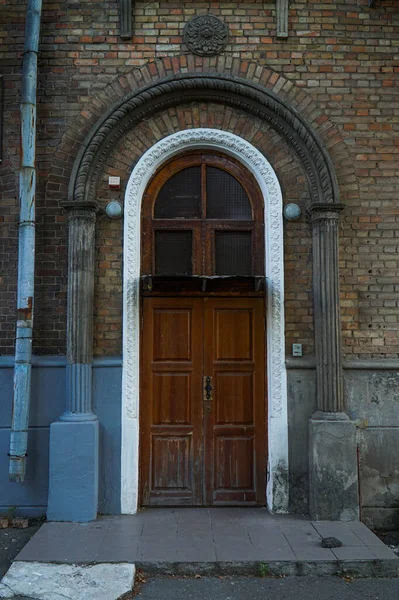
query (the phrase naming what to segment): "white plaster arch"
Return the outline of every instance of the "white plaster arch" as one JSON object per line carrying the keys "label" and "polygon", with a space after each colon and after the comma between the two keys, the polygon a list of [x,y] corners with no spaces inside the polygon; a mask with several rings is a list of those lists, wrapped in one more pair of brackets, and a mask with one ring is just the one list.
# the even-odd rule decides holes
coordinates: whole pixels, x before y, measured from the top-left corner
{"label": "white plaster arch", "polygon": [[239,136],[216,129],[199,128],[180,131],[161,140],[145,152],[133,170],[128,182],[125,195],[123,303],[123,358],[121,468],[121,512],[125,514],[135,514],[138,504],[139,456],[139,367],[140,312],[139,303],[140,279],[140,237],[141,205],[144,192],[150,179],[160,166],[169,159],[185,150],[206,149],[221,151],[237,159],[252,173],[259,185],[264,199],[265,213],[265,267],[267,282],[267,362],[268,384],[268,465],[266,503],[272,512],[288,512],[288,433],[287,410],[287,383],[285,363],[284,324],[284,284],[282,198],[281,189],[276,175],[270,164],[256,148]]}

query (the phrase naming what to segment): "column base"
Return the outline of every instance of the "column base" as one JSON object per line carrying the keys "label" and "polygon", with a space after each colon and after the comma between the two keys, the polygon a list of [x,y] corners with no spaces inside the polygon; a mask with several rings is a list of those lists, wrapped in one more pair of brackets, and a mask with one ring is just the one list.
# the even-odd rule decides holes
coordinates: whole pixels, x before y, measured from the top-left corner
{"label": "column base", "polygon": [[310,515],[313,520],[344,521],[359,520],[359,502],[356,427],[345,414],[340,420],[337,413],[328,413],[316,412],[310,420],[309,441],[310,509]]}
{"label": "column base", "polygon": [[98,501],[99,458],[99,421],[71,422],[64,421],[51,424],[50,431],[49,497],[48,502],[47,517],[48,521],[65,521],[86,522],[96,520]]}

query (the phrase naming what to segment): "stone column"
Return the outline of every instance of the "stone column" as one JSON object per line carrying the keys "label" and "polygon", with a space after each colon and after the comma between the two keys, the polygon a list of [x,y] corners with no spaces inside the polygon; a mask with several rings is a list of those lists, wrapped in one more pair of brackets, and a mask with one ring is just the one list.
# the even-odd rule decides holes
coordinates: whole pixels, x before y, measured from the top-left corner
{"label": "stone column", "polygon": [[67,348],[66,391],[66,410],[60,417],[60,421],[52,424],[50,430],[50,466],[49,499],[47,516],[48,520],[66,521],[89,521],[95,519],[97,514],[98,487],[99,425],[92,406],[93,316],[95,233],[96,206],[91,204],[78,206],[72,204],[65,206],[69,211],[68,221],[69,229],[68,254]]}
{"label": "stone column", "polygon": [[92,411],[93,310],[94,282],[94,251],[96,210],[92,207],[84,208],[70,209],[68,217],[69,230],[68,263],[67,339],[67,388],[66,411],[60,418],[64,421],[84,421],[97,420]]}
{"label": "stone column", "polygon": [[359,515],[358,475],[357,470],[356,435],[355,426],[344,411],[342,370],[341,359],[341,329],[340,325],[338,231],[340,206],[332,205],[314,205],[311,210],[311,215],[313,242],[313,280],[317,397],[317,409],[310,421],[310,514],[313,519],[322,520],[357,520]]}

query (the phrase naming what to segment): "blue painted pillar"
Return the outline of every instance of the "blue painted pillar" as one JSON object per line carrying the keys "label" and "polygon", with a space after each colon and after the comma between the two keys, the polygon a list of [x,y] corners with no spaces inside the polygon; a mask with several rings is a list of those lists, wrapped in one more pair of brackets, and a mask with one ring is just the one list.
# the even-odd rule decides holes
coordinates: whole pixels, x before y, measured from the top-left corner
{"label": "blue painted pillar", "polygon": [[94,269],[96,206],[91,204],[77,206],[71,204],[64,207],[69,210],[68,275],[67,342],[66,398],[66,409],[58,422],[52,424],[50,430],[50,460],[49,497],[47,519],[54,521],[73,521],[84,522],[96,519],[98,502],[99,436],[99,422],[93,411],[92,394]]}

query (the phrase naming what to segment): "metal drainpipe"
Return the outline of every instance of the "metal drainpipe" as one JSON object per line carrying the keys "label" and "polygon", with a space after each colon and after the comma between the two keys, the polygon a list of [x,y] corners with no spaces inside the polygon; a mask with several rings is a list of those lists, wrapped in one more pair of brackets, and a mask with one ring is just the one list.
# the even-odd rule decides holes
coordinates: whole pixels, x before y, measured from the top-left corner
{"label": "metal drainpipe", "polygon": [[20,196],[18,281],[17,314],[13,410],[10,445],[9,480],[23,483],[25,476],[28,435],[30,397],[34,292],[35,243],[35,201],[36,179],[35,159],[36,143],[36,99],[37,77],[37,61],[42,4],[42,0],[28,0],[26,18],[21,99],[21,146],[20,169]]}

